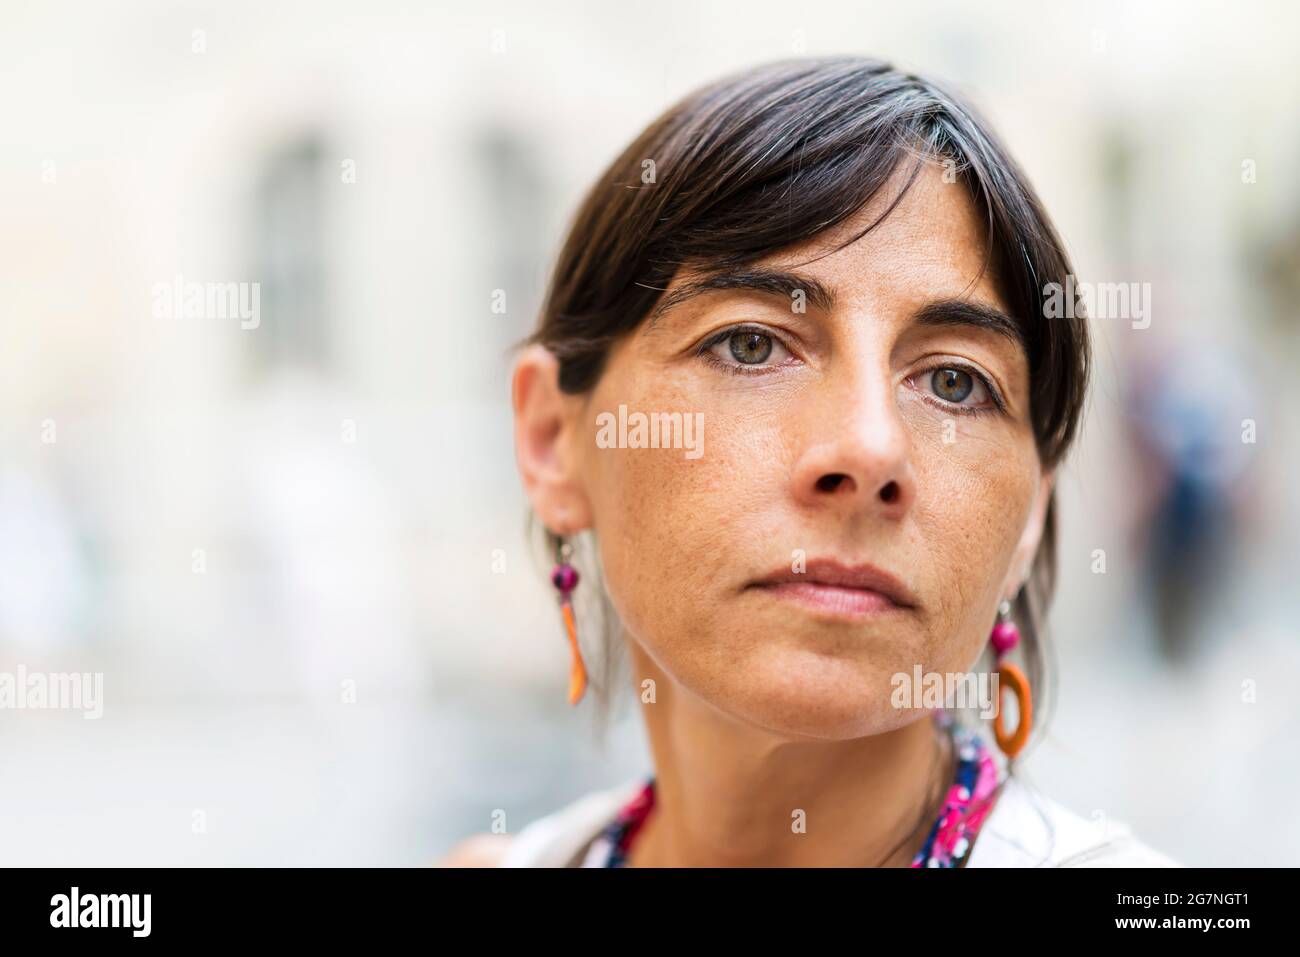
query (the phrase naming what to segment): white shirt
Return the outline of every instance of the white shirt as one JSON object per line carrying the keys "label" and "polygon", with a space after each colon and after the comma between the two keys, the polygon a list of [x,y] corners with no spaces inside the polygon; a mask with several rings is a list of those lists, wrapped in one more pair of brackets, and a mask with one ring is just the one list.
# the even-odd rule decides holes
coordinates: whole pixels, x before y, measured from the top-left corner
{"label": "white shirt", "polygon": [[[980,831],[965,867],[1179,867],[1183,866],[1139,841],[1124,823],[1107,819],[1100,822],[1084,819],[1014,776],[1008,779]],[[614,787],[590,793],[525,826],[512,841],[498,866],[506,867],[561,867],[582,865],[579,856],[622,807],[644,787],[645,777],[638,777]]]}

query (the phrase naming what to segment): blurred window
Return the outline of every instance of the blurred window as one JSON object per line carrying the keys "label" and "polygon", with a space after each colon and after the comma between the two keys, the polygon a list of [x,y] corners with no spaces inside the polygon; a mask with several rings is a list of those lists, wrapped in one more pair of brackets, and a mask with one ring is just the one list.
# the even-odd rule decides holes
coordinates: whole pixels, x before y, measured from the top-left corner
{"label": "blurred window", "polygon": [[254,260],[252,274],[261,285],[261,311],[266,319],[252,339],[259,364],[268,369],[291,364],[323,370],[330,364],[330,341],[327,309],[324,195],[326,151],[320,136],[307,135],[270,153],[263,161],[254,190],[255,207],[252,212]]}

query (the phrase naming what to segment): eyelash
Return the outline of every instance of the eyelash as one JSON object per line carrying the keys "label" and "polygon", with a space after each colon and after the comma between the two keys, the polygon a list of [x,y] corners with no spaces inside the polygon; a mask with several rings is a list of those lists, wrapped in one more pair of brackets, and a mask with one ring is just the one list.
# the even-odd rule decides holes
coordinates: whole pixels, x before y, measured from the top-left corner
{"label": "eyelash", "polygon": [[[698,348],[697,355],[715,367],[732,374],[741,375],[758,375],[769,374],[777,367],[729,362],[720,358],[712,352],[713,347],[740,333],[751,333],[770,338],[788,353],[793,354],[780,337],[770,330],[760,326],[743,324],[722,329],[706,339]],[[977,415],[995,412],[1006,412],[1006,405],[1000,393],[987,376],[972,365],[958,360],[946,360],[934,364],[912,375],[909,379],[932,375],[941,369],[957,369],[970,375],[983,385],[993,405],[987,408],[960,406],[933,395],[927,396],[927,400],[962,415]]]}

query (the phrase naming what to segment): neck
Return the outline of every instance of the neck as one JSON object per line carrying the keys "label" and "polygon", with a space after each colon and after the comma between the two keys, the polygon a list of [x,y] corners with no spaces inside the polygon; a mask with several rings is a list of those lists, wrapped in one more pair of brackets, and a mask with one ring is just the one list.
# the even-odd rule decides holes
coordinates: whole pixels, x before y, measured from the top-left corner
{"label": "neck", "polygon": [[908,866],[922,846],[942,806],[956,761],[947,739],[927,716],[889,732],[844,741],[821,741],[780,735],[739,721],[717,710],[668,678],[634,640],[628,642],[637,684],[648,677],[655,679],[656,703],[642,707],[655,769],[655,806],[632,844],[627,863],[629,867]]}

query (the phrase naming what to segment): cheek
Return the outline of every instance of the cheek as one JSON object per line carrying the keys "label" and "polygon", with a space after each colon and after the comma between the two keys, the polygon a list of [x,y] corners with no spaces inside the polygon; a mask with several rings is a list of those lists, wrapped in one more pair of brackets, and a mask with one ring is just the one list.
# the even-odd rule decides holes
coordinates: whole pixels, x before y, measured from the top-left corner
{"label": "cheek", "polygon": [[957,427],[955,440],[949,443],[924,441],[917,445],[913,460],[917,475],[917,497],[914,519],[921,547],[917,557],[933,597],[931,637],[945,658],[960,660],[951,670],[965,670],[981,649],[1004,581],[1031,510],[1041,474],[1031,437],[1009,434],[1010,428],[989,423]]}
{"label": "cheek", "polygon": [[[584,466],[608,594],[628,633],[674,678],[712,700],[732,700],[736,687],[771,688],[771,676],[754,673],[771,660],[770,638],[736,610],[736,600],[752,576],[770,569],[774,557],[806,542],[787,544],[781,518],[787,511],[790,430],[788,390],[755,390],[752,382],[719,377],[704,382],[698,372],[658,369],[630,374],[611,364],[589,403]],[[617,415],[621,403],[631,412],[677,412],[702,416],[703,432],[698,458],[689,458],[682,449],[601,449],[594,440],[595,418],[603,410]]]}
{"label": "cheek", "polygon": [[[706,605],[693,607],[694,583],[712,580],[726,566],[728,538],[745,518],[743,505],[759,464],[769,459],[749,436],[749,442],[736,442],[723,407],[693,386],[690,377],[670,372],[623,375],[617,367],[609,369],[593,394],[580,437],[588,486],[608,589],[623,621],[639,637],[682,629],[677,619],[709,613]],[[657,430],[660,448],[631,446],[649,441]],[[603,439],[598,439],[598,416],[605,416]],[[654,429],[651,417],[659,417]]]}

